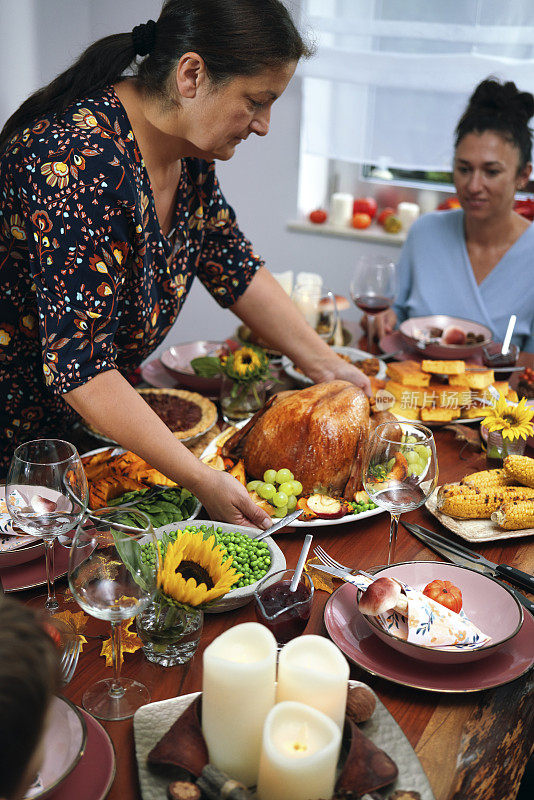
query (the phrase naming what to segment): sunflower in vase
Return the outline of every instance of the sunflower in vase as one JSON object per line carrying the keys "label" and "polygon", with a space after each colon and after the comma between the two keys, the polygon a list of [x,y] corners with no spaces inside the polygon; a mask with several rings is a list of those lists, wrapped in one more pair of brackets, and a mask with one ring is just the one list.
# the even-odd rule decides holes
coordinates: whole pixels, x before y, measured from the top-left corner
{"label": "sunflower in vase", "polygon": [[190,364],[199,376],[211,378],[221,374],[222,378],[220,394],[221,409],[224,419],[228,422],[234,423],[248,418],[261,408],[265,400],[265,380],[273,377],[270,368],[269,360],[266,352],[258,347],[248,345],[240,348],[229,354],[218,357],[209,356],[193,359]]}
{"label": "sunflower in vase", "polygon": [[519,403],[511,403],[500,393],[497,401],[490,407],[482,411],[484,419],[480,426],[487,430],[487,458],[491,464],[499,465],[506,456],[513,454],[522,454],[525,448],[527,438],[533,433],[533,426],[532,419],[534,415],[534,408],[526,406],[526,398],[522,398]]}
{"label": "sunflower in vase", "polygon": [[[188,661],[196,651],[202,630],[204,609],[229,592],[242,576],[233,566],[233,561],[218,542],[214,529],[188,528],[165,534],[158,540],[160,567],[158,577],[158,588],[150,606],[136,618],[138,635],[143,642],[143,651],[149,660],[164,666],[170,666]],[[141,560],[150,563],[159,557],[152,544],[142,546]]]}

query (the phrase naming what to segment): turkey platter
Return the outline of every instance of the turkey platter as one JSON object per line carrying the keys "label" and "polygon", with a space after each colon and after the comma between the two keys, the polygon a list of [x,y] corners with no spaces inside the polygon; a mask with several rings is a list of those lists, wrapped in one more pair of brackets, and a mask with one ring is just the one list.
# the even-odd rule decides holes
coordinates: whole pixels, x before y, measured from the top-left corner
{"label": "turkey platter", "polygon": [[299,391],[278,393],[240,430],[225,443],[222,449],[222,456],[243,458],[247,474],[261,480],[265,471],[275,466],[288,468],[302,484],[304,492],[320,491],[336,494],[350,500],[362,488],[361,479],[363,454],[371,431],[378,423],[395,418],[387,412],[371,416],[369,402],[362,390],[351,383],[339,380],[315,385]]}

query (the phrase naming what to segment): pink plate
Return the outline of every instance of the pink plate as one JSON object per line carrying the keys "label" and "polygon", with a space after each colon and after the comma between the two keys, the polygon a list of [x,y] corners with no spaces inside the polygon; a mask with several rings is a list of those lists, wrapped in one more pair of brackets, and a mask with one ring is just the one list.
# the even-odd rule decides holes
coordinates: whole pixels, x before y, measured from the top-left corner
{"label": "pink plate", "polygon": [[[402,322],[399,327],[399,333],[411,352],[422,353],[425,358],[446,359],[459,359],[470,358],[476,354],[480,354],[483,347],[491,342],[492,336],[490,329],[483,325],[474,321],[452,317],[448,315],[441,314],[435,315],[410,318]],[[431,328],[439,328],[443,330],[450,326],[457,327],[465,333],[471,332],[485,336],[484,341],[475,344],[455,345],[449,345],[438,343],[426,343],[419,347],[420,336]]]}
{"label": "pink plate", "polygon": [[[12,592],[35,587],[46,583],[46,576],[45,561],[44,557],[32,561],[0,569],[0,581],[5,593]],[[54,578],[56,579],[65,575],[68,569],[69,550],[56,541],[55,548]]]}
{"label": "pink plate", "polygon": [[178,388],[179,382],[176,378],[172,377],[162,364],[159,358],[156,358],[141,366],[141,376],[144,382],[155,388]]}
{"label": "pink plate", "polygon": [[523,608],[509,591],[490,577],[463,566],[430,560],[432,561],[413,561],[394,564],[376,571],[376,575],[397,578],[414,589],[421,590],[433,580],[448,580],[462,591],[463,609],[470,620],[485,634],[491,637],[490,642],[476,649],[459,650],[452,647],[435,648],[414,644],[398,638],[381,627],[374,617],[365,617],[375,634],[387,645],[399,652],[405,657],[417,658],[431,664],[463,664],[492,656],[517,634],[523,623]]}
{"label": "pink plate", "polygon": [[161,357],[161,363],[171,377],[178,381],[180,388],[185,388],[206,394],[219,394],[221,381],[220,375],[213,378],[204,378],[196,374],[191,366],[191,360],[198,357],[212,355],[225,344],[221,342],[203,340],[174,345],[164,352]]}
{"label": "pink plate", "polygon": [[115,755],[112,741],[102,725],[83,709],[79,709],[85,721],[87,728],[87,742],[83,756],[75,768],[54,793],[50,795],[51,800],[104,800],[110,789],[115,776]]}
{"label": "pink plate", "polygon": [[437,692],[475,692],[495,687],[509,682],[521,676],[531,668],[534,662],[534,618],[529,614],[525,614],[524,622],[518,634],[510,640],[494,655],[476,662],[451,667],[446,665],[432,664],[397,654],[376,636],[357,607],[357,590],[352,584],[343,584],[329,599],[324,610],[324,621],[330,637],[350,660],[370,673],[405,686]]}
{"label": "pink plate", "polygon": [[44,760],[39,772],[40,780],[43,788],[32,796],[33,800],[49,797],[72,772],[81,759],[85,749],[87,734],[86,724],[79,709],[67,699],[57,696],[52,701],[47,727],[44,739]]}

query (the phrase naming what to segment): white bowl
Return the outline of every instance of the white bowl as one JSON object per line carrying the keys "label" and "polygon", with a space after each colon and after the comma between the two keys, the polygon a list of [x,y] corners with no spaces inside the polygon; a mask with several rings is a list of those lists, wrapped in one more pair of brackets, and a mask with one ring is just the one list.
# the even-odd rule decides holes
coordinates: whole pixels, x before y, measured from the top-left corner
{"label": "white bowl", "polygon": [[375,617],[364,615],[373,632],[384,642],[403,655],[433,664],[441,664],[460,665],[490,656],[518,633],[523,622],[523,608],[509,591],[490,577],[465,567],[443,562],[431,561],[413,561],[391,565],[375,571],[376,576],[397,578],[413,588],[421,590],[430,582],[437,579],[450,581],[462,591],[463,610],[472,623],[491,638],[488,643],[474,650],[460,650],[449,647],[439,648],[410,643],[396,637],[381,627]]}
{"label": "white bowl", "polygon": [[[246,526],[233,525],[229,523],[198,519],[193,520],[189,519],[181,522],[172,523],[155,529],[156,537],[161,538],[162,534],[184,529],[192,525],[198,527],[203,525],[223,528],[223,532],[240,532],[252,538],[261,535],[262,530]],[[245,605],[252,600],[254,591],[259,581],[248,586],[232,590],[204,611],[211,613],[218,613],[233,610]],[[271,558],[271,566],[266,575],[286,569],[286,561],[283,553],[270,535],[263,540],[268,547]]]}

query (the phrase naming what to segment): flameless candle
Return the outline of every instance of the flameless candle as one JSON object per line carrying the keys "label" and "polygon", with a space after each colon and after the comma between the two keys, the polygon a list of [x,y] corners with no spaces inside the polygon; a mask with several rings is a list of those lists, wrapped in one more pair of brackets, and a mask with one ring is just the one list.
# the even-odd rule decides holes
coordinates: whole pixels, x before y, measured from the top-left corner
{"label": "flameless candle", "polygon": [[287,701],[276,705],[269,713],[265,722],[257,790],[258,800],[315,800],[333,797],[337,763],[341,742],[341,732],[328,716],[309,706],[300,703]]}
{"label": "flameless candle", "polygon": [[397,216],[401,222],[403,231],[408,232],[411,226],[420,215],[420,208],[416,203],[404,202],[398,203]]}
{"label": "flameless candle", "polygon": [[331,198],[329,222],[333,225],[344,226],[348,226],[352,219],[353,213],[353,207],[354,199],[352,195],[347,193],[334,193]]}
{"label": "flameless candle", "polygon": [[307,704],[327,714],[338,726],[342,730],[344,721],[348,687],[349,669],[348,662],[333,642],[321,636],[313,635],[305,635],[294,639],[283,647],[279,655],[277,697],[277,702],[292,700]]}
{"label": "flameless candle", "polygon": [[277,645],[273,634],[264,626],[258,623],[245,623],[226,630],[205,649],[203,662],[202,729],[208,750],[210,763],[246,785],[253,785],[257,780],[264,721],[275,702],[275,689]]}
{"label": "flameless candle", "polygon": [[319,315],[319,304],[321,296],[321,292],[319,286],[311,284],[299,284],[293,289],[292,300],[311,327],[315,328],[317,324]]}

